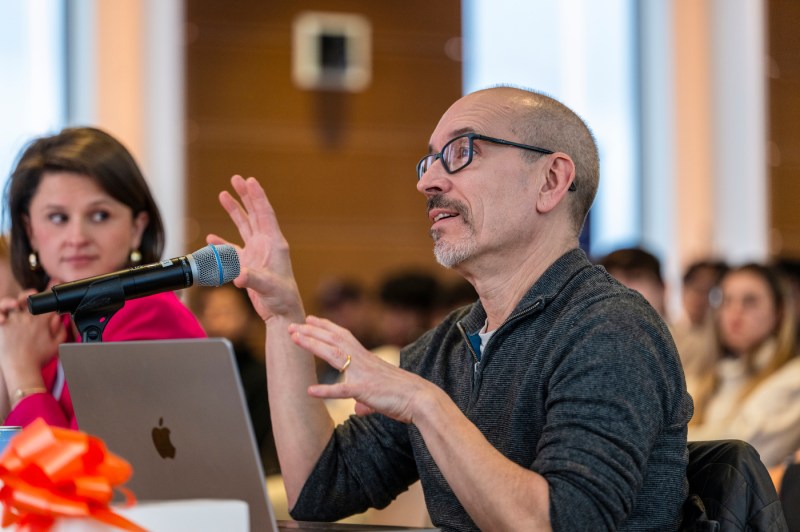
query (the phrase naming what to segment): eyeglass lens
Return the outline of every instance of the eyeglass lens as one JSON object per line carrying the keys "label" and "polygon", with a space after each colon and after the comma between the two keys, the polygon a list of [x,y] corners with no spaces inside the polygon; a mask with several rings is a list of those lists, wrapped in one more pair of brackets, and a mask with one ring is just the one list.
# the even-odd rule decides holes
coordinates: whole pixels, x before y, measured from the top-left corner
{"label": "eyeglass lens", "polygon": [[443,149],[443,153],[442,158],[448,173],[454,173],[460,170],[466,166],[471,162],[472,154],[472,137],[461,136],[454,139],[447,144]]}
{"label": "eyeglass lens", "polygon": [[452,174],[466,167],[471,161],[473,153],[472,137],[462,136],[454,139],[447,143],[443,148],[441,154],[431,154],[424,157],[419,163],[417,167],[418,179],[428,170],[437,159],[441,158],[445,171]]}

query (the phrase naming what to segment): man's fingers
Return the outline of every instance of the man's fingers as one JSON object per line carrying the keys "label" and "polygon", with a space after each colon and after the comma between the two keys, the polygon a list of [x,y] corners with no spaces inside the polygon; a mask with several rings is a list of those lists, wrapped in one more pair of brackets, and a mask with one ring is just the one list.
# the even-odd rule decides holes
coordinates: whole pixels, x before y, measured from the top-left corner
{"label": "man's fingers", "polygon": [[257,227],[268,234],[273,235],[280,234],[280,230],[276,215],[272,206],[267,197],[263,188],[255,178],[250,177],[246,182],[248,194],[248,198],[251,203],[248,209],[255,218],[255,222]]}
{"label": "man's fingers", "polygon": [[247,214],[239,202],[227,191],[222,191],[219,195],[219,199],[220,203],[236,226],[242,238],[246,241],[250,238],[253,233]]}
{"label": "man's fingers", "polygon": [[312,353],[316,356],[326,361],[334,367],[339,367],[346,361],[342,360],[345,356],[340,349],[323,340],[307,335],[295,332],[290,335],[295,344]]}
{"label": "man's fingers", "polygon": [[309,320],[310,316],[306,316],[306,324],[301,323],[291,324],[289,330],[290,333],[296,333],[333,344],[340,344],[343,340],[340,335],[337,334],[337,331],[329,330],[314,323]]}
{"label": "man's fingers", "polygon": [[230,179],[235,192],[239,196],[239,200],[235,199],[232,194],[227,191],[220,192],[219,201],[234,222],[243,238],[246,240],[256,233],[260,233],[274,237],[281,235],[279,225],[274,210],[269,201],[263,188],[255,178],[250,177],[246,180],[237,175]]}
{"label": "man's fingers", "polygon": [[314,397],[325,399],[338,399],[351,398],[353,393],[350,387],[347,383],[334,383],[336,384],[324,385],[313,385],[308,387],[308,394]]}
{"label": "man's fingers", "polygon": [[231,182],[233,187],[238,196],[241,203],[252,225],[255,222],[253,213],[254,209],[254,204],[247,181],[240,176],[237,175],[232,177]]}
{"label": "man's fingers", "polygon": [[235,248],[238,252],[242,250],[238,245],[234,244],[227,240],[213,233],[209,233],[206,238],[206,243],[213,245],[229,245]]}
{"label": "man's fingers", "polygon": [[241,269],[239,277],[235,280],[234,284],[241,288],[247,288],[252,290],[258,294],[269,294],[274,292],[275,282],[275,276],[268,271],[254,270],[245,267]]}
{"label": "man's fingers", "polygon": [[370,415],[368,414],[376,413],[374,409],[360,402],[356,402],[354,409],[356,415],[361,416]]}
{"label": "man's fingers", "polygon": [[349,342],[352,341],[357,343],[361,347],[362,347],[349,330],[327,319],[311,315],[306,316],[306,323],[308,324],[326,331],[332,335],[338,337],[339,343]]}

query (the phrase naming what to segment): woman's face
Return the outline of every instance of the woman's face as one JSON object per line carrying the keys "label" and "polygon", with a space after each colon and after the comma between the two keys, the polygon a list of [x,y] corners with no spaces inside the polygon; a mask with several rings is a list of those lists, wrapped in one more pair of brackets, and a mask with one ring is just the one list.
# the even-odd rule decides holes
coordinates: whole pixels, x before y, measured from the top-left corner
{"label": "woman's face", "polygon": [[143,212],[134,219],[132,210],[103,191],[93,179],[87,176],[70,172],[46,172],[43,176],[29,206],[29,217],[26,221],[27,234],[34,250],[38,252],[40,265],[51,278],[52,285],[116,271],[125,267],[131,251],[139,247],[142,234],[148,222],[148,215]]}
{"label": "woman's face", "polygon": [[768,283],[758,274],[748,271],[740,271],[726,275],[721,285],[722,291],[722,300],[719,316],[720,333],[723,345],[735,353],[742,354],[752,351],[776,331],[780,315]]}

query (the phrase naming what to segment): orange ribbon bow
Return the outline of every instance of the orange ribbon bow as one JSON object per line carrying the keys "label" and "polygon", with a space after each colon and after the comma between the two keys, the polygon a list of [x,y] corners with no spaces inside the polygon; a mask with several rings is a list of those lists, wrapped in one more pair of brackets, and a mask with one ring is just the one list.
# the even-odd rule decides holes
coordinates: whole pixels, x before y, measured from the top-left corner
{"label": "orange ribbon bow", "polygon": [[141,527],[110,510],[109,506],[115,486],[124,494],[128,505],[136,503],[132,493],[120,486],[131,477],[132,469],[128,462],[108,451],[102,440],[78,431],[52,427],[39,418],[12,439],[0,457],[0,501],[3,506],[2,527],[17,523],[17,530],[31,532],[49,530],[59,517],[89,517],[124,530],[145,531]]}

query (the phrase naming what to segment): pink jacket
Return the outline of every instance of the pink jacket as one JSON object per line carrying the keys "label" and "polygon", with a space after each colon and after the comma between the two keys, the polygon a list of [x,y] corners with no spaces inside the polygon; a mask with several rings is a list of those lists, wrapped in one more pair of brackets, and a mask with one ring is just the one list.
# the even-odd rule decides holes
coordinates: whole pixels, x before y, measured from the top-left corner
{"label": "pink jacket", "polygon": [[[103,333],[103,340],[107,342],[120,341],[194,338],[206,337],[205,333],[197,319],[185,305],[171,291],[129,301],[111,318]],[[23,398],[12,410],[3,424],[25,426],[40,417],[53,426],[78,429],[69,390],[65,382],[61,386],[58,382],[64,380],[57,353],[42,369],[42,374],[45,384],[50,393],[37,393]],[[67,316],[64,323],[72,331],[72,325]]]}

